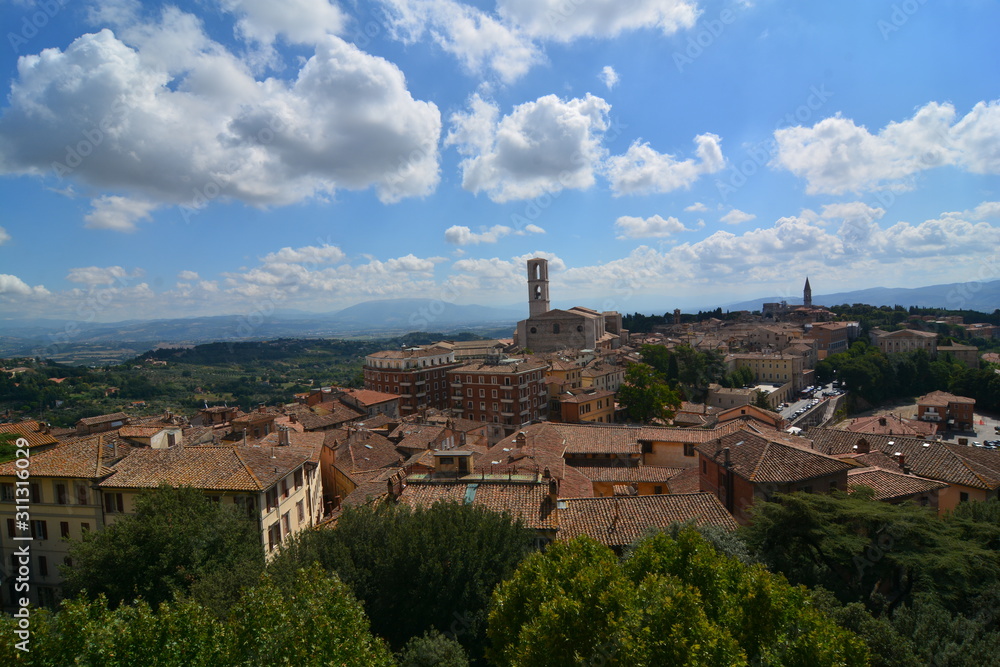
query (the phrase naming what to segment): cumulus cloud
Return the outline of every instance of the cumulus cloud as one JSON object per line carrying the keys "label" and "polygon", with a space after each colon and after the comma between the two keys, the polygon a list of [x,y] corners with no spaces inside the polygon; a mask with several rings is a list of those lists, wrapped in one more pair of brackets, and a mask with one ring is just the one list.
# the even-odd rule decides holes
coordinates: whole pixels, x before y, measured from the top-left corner
{"label": "cumulus cloud", "polygon": [[615,195],[663,193],[689,187],[703,175],[718,172],[724,167],[725,162],[720,145],[721,138],[713,134],[702,134],[695,137],[697,159],[676,160],[672,155],[658,153],[647,143],[634,142],[624,155],[614,156],[607,160],[606,172]]}
{"label": "cumulus cloud", "polygon": [[240,17],[236,26],[239,34],[247,39],[269,45],[280,35],[290,42],[305,44],[318,44],[327,34],[342,34],[347,19],[341,9],[327,0],[287,0],[281,3],[276,3],[265,0],[221,0],[224,9]]}
{"label": "cumulus cloud", "polygon": [[70,269],[67,277],[69,281],[89,286],[106,285],[117,283],[125,284],[131,279],[141,277],[145,273],[140,269],[136,269],[130,272],[118,265],[107,267],[99,267],[95,266]]}
{"label": "cumulus cloud", "polygon": [[529,224],[525,226],[523,231],[527,233],[538,234],[545,234],[546,232],[544,229],[534,224]]}
{"label": "cumulus cloud", "polygon": [[721,221],[732,225],[736,225],[756,219],[756,214],[751,214],[734,208],[721,217]]}
{"label": "cumulus cloud", "polygon": [[52,174],[99,191],[115,190],[118,194],[98,197],[87,226],[128,231],[156,205],[178,205],[195,210],[214,200],[233,199],[257,206],[285,205],[344,189],[358,190],[373,187],[383,203],[432,193],[439,179],[437,147],[441,129],[440,114],[435,104],[414,99],[399,68],[334,36],[324,35],[293,78],[256,80],[244,62],[207,36],[198,18],[169,7],[157,22],[128,26],[116,35],[107,29],[77,38],[65,50],[49,49],[20,59],[6,107],[0,116],[0,174]]}
{"label": "cumulus cloud", "polygon": [[0,227],[0,245],[2,245],[8,241],[9,241],[11,237],[9,233],[8,233],[4,227]]}
{"label": "cumulus cloud", "polygon": [[493,201],[500,202],[534,197],[564,189],[584,189],[595,183],[595,169],[605,154],[600,142],[608,126],[609,105],[601,98],[588,94],[584,98],[562,99],[552,94],[519,105],[508,115],[501,118],[498,106],[473,95],[468,113],[455,113],[451,119],[451,129],[445,140],[446,145],[454,145],[465,158],[461,162],[464,188],[475,193],[485,191]]}
{"label": "cumulus cloud", "polygon": [[983,220],[991,218],[1000,218],[1000,202],[983,202],[967,214],[974,220]]}
{"label": "cumulus cloud", "polygon": [[684,231],[689,231],[678,219],[672,216],[666,219],[658,215],[647,218],[625,216],[619,217],[615,223],[615,229],[619,232],[618,239],[650,238],[665,238]]}
{"label": "cumulus cloud", "polygon": [[266,264],[282,263],[299,264],[304,263],[319,264],[340,262],[346,256],[338,246],[325,244],[320,246],[307,246],[294,249],[287,247],[282,248],[278,251],[267,254],[261,260]]}
{"label": "cumulus cloud", "polygon": [[510,227],[502,225],[496,225],[480,233],[473,233],[469,227],[465,226],[454,225],[446,230],[445,235],[446,242],[459,246],[472,245],[483,243],[495,243],[501,238],[508,235],[513,231]]}
{"label": "cumulus cloud", "polygon": [[194,271],[188,270],[182,270],[177,274],[178,280],[189,281],[194,281],[200,279],[199,273]]}
{"label": "cumulus cloud", "polygon": [[41,296],[49,294],[48,290],[42,285],[32,287],[16,276],[8,274],[0,274],[0,295],[23,296]]}
{"label": "cumulus cloud", "polygon": [[687,206],[684,210],[688,212],[703,212],[708,210],[704,203],[699,202],[695,202],[694,204]]}
{"label": "cumulus cloud", "polygon": [[498,11],[502,17],[534,37],[564,42],[583,37],[611,38],[627,31],[641,29],[655,29],[667,36],[694,25],[699,14],[696,3],[685,0],[596,0],[585,2],[567,2],[563,0],[498,0]]}
{"label": "cumulus cloud", "polygon": [[92,211],[85,216],[86,227],[94,229],[108,229],[116,231],[130,232],[136,229],[136,222],[151,219],[151,213],[159,206],[152,202],[119,196],[109,196],[100,197],[92,201]]}
{"label": "cumulus cloud", "polygon": [[598,76],[608,89],[613,89],[619,81],[619,76],[612,66],[604,66]]}
{"label": "cumulus cloud", "polygon": [[828,193],[833,194],[890,188],[895,189],[912,189],[911,179],[921,172],[935,167],[950,166],[981,174],[999,174],[1000,168],[1000,101],[979,102],[967,115],[959,119],[953,105],[931,102],[917,110],[911,119],[890,123],[876,134],[839,115],[822,120],[812,127],[798,126],[776,130],[777,152],[772,163],[806,180],[808,194]]}
{"label": "cumulus cloud", "polygon": [[474,7],[451,0],[382,0],[388,12],[392,33],[397,39],[410,43],[429,37],[443,50],[456,58],[468,73],[479,75],[489,72],[495,74],[503,83],[510,83],[519,78],[535,64],[544,61],[540,48],[521,31]]}

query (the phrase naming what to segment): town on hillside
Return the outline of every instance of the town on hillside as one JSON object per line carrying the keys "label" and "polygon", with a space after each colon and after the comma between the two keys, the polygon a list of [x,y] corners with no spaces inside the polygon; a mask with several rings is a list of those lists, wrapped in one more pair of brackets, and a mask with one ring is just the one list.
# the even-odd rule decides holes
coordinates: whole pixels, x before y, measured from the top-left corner
{"label": "town on hillside", "polygon": [[[1000,429],[994,396],[986,407],[939,384],[939,365],[996,375],[997,355],[981,355],[975,346],[942,341],[927,319],[916,315],[898,329],[864,328],[813,302],[806,279],[802,306],[768,302],[760,312],[684,323],[680,315],[645,332],[629,332],[622,314],[583,307],[551,309],[547,260],[531,258],[526,265],[529,314],[506,339],[448,341],[376,351],[364,356],[363,387],[320,386],[250,410],[211,404],[189,413],[170,411],[148,416],[131,409],[85,417],[64,429],[12,415],[0,425],[0,438],[30,451],[30,523],[16,520],[20,464],[13,455],[0,465],[2,604],[10,612],[20,604],[12,586],[18,537],[32,537],[31,604],[53,607],[61,596],[60,564],[68,563],[69,544],[132,513],[138,496],[161,485],[196,488],[215,502],[234,505],[254,522],[262,551],[269,558],[300,531],[334,529],[346,508],[383,505],[428,506],[443,499],[509,513],[533,530],[538,547],[584,534],[620,552],[650,530],[686,521],[730,531],[753,520],[752,507],[785,493],[865,492],[886,503],[912,502],[944,515],[965,502],[997,498],[1000,487]],[[888,394],[880,378],[866,376],[861,362],[876,356],[891,360],[903,402]],[[975,337],[993,339],[997,327],[978,325]],[[12,366],[3,370],[12,379],[31,369]]]}

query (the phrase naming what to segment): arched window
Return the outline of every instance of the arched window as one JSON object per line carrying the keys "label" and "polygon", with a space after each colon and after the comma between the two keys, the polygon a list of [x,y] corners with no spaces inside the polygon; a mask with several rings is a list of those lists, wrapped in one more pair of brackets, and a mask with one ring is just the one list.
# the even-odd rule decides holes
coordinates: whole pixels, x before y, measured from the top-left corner
{"label": "arched window", "polygon": [[534,279],[536,280],[540,280],[541,278],[541,264],[539,263],[535,263],[533,267],[534,269]]}
{"label": "arched window", "polygon": [[553,334],[559,334],[560,332],[560,326],[558,323],[554,323],[553,326]]}
{"label": "arched window", "polygon": [[542,299],[542,291],[541,286],[536,285],[535,288],[535,293],[534,297],[537,301],[538,300]]}

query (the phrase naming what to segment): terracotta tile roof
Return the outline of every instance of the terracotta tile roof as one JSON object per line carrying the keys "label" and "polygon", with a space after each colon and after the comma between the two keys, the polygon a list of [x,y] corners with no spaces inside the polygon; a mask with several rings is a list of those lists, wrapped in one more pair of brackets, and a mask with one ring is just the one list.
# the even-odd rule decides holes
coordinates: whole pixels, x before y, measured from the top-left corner
{"label": "terracotta tile roof", "polygon": [[698,468],[688,468],[679,473],[668,480],[668,489],[670,494],[684,494],[697,493],[701,492],[700,483],[700,476]]}
{"label": "terracotta tile roof", "polygon": [[167,426],[138,426],[126,425],[118,429],[119,436],[126,438],[150,438],[170,427]]}
{"label": "terracotta tile roof", "polygon": [[1000,451],[949,444],[922,439],[876,434],[857,434],[839,430],[816,428],[809,432],[815,450],[835,455],[853,453],[855,445],[862,439],[868,442],[872,450],[877,450],[894,457],[896,452],[901,453],[912,474],[953,484],[988,490],[1000,489]]}
{"label": "terracotta tile roof", "polygon": [[736,530],[737,524],[718,499],[710,493],[634,496],[603,498],[573,498],[560,501],[558,540],[568,540],[583,534],[610,546],[622,547],[632,543],[643,536],[650,529],[664,529],[677,522],[693,521],[699,525],[715,525],[730,530]]}
{"label": "terracotta tile roof", "polygon": [[397,446],[409,449],[429,449],[435,444],[441,441],[447,431],[445,427],[437,425],[406,423],[400,425],[389,434],[389,439],[395,441]]}
{"label": "terracotta tile roof", "polygon": [[585,476],[568,465],[563,456],[566,447],[564,434],[555,428],[556,424],[546,422],[538,424],[533,424],[521,429],[526,435],[526,446],[518,449],[516,441],[517,433],[502,440],[488,450],[486,456],[476,457],[475,468],[476,472],[497,473],[515,472],[542,473],[547,468],[552,476],[560,480],[560,495],[571,497],[589,497],[593,495],[592,482]]}
{"label": "terracotta tile roof", "polygon": [[335,447],[336,461],[346,470],[368,470],[387,467],[397,467],[406,457],[396,449],[394,444],[382,435],[367,431],[353,431],[348,435],[344,432],[339,432],[340,436],[332,441],[336,445],[331,445],[331,440],[326,438],[326,445]]}
{"label": "terracotta tile roof", "polygon": [[427,418],[427,422],[442,425],[450,425],[451,430],[458,432],[462,432],[466,433],[486,428],[487,424],[485,423],[458,417],[449,417],[446,415],[436,415]]}
{"label": "terracotta tile roof", "polygon": [[[132,452],[134,448],[120,439],[113,433],[104,433],[69,439],[60,444],[31,456],[30,474],[33,478],[48,477],[81,478],[98,478],[109,474],[112,466],[121,458]],[[17,469],[14,460],[0,464],[0,476],[15,475]],[[100,463],[98,459],[100,441]]]}
{"label": "terracotta tile roof", "polygon": [[727,434],[737,432],[746,426],[742,421],[732,421],[710,429],[644,426],[640,430],[639,439],[643,441],[656,442],[686,443],[699,444],[713,440]]}
{"label": "terracotta tile roof", "polygon": [[470,482],[460,481],[448,483],[407,483],[398,501],[412,506],[427,505],[443,500],[482,506],[496,512],[508,512],[514,517],[522,519],[527,527],[537,529],[557,529],[555,505],[548,496],[548,483],[514,483],[491,481]]}
{"label": "terracotta tile roof", "polygon": [[312,413],[299,414],[297,418],[305,431],[310,431],[323,429],[340,424],[359,420],[365,416],[365,414],[350,407],[337,402],[335,402],[331,405],[329,410],[323,409],[324,414]]}
{"label": "terracotta tile roof", "polygon": [[398,395],[366,389],[354,389],[344,388],[344,393],[352,398],[362,405],[367,406],[375,405],[400,399]]}
{"label": "terracotta tile roof", "polygon": [[889,435],[898,435],[920,437],[931,437],[936,431],[935,423],[904,419],[892,414],[888,415],[876,415],[854,419],[844,430],[856,433],[877,433]]}
{"label": "terracotta tile roof", "polygon": [[608,455],[631,454],[641,454],[641,446],[638,441],[640,430],[636,427],[612,425],[564,424],[550,424],[551,428],[562,437],[565,442],[565,454],[599,454]]}
{"label": "terracotta tile roof", "polygon": [[365,418],[359,423],[367,429],[372,430],[380,428],[384,426],[396,423],[398,420],[390,417],[384,414],[378,414],[374,416]]}
{"label": "terracotta tile roof", "polygon": [[512,363],[491,364],[480,361],[465,364],[457,368],[449,370],[449,373],[459,374],[466,373],[500,374],[502,375],[520,373],[538,370],[546,370],[549,366],[549,362],[537,357],[529,356]]}
{"label": "terracotta tile roof", "polygon": [[961,396],[957,396],[943,391],[934,391],[920,397],[916,401],[918,405],[922,405],[946,407],[949,403],[970,404],[975,404],[975,399]]}
{"label": "terracotta tile roof", "polygon": [[9,424],[0,424],[0,433],[13,433],[19,438],[23,438],[28,441],[29,448],[53,445],[59,443],[58,439],[49,433],[43,433],[44,427],[38,422],[34,420],[26,420],[20,422]]}
{"label": "terracotta tile roof", "polygon": [[339,471],[358,486],[342,499],[342,506],[360,506],[379,501],[387,495],[388,491],[387,480],[394,475],[402,474],[403,469],[398,467],[384,468],[368,471],[358,471],[350,472],[335,464]]}
{"label": "terracotta tile roof", "polygon": [[875,491],[873,498],[877,500],[893,500],[948,487],[947,483],[942,482],[876,468],[862,468],[848,472],[848,486],[850,490],[862,486],[869,487]]}
{"label": "terracotta tile roof", "polygon": [[128,415],[123,412],[118,412],[90,417],[82,418],[76,423],[89,426],[122,420],[120,421],[128,420]]}
{"label": "terracotta tile roof", "polygon": [[207,490],[262,491],[272,486],[282,478],[307,461],[307,456],[277,448],[233,445],[229,446],[207,446],[164,449],[143,449],[134,451],[116,465],[113,474],[99,484],[103,488],[154,488],[162,483],[178,486],[185,485]]}
{"label": "terracotta tile roof", "polygon": [[288,445],[279,445],[280,434],[276,432],[267,435],[257,441],[261,447],[276,447],[306,456],[311,462],[318,463],[325,439],[325,434],[320,432],[304,432],[288,431]]}
{"label": "terracotta tile roof", "polygon": [[642,466],[612,465],[601,466],[597,465],[571,465],[572,468],[578,471],[592,481],[597,482],[634,483],[638,482],[663,483],[686,469],[680,468],[640,465]]}
{"label": "terracotta tile roof", "polygon": [[783,483],[796,482],[843,472],[853,467],[851,464],[808,448],[806,444],[799,445],[786,438],[780,438],[775,434],[767,437],[745,430],[724,436],[715,441],[697,446],[698,452],[721,465],[724,459],[724,448],[729,447],[732,470],[738,475],[753,483]]}

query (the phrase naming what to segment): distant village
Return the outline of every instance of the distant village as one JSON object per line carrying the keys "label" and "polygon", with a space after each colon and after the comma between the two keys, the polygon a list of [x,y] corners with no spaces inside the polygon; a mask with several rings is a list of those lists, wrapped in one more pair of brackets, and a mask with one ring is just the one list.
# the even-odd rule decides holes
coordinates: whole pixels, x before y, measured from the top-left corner
{"label": "distant village", "polygon": [[[194,413],[140,417],[123,411],[80,419],[74,428],[54,428],[33,419],[0,426],[30,448],[30,528],[16,524],[17,461],[0,464],[3,580],[12,583],[14,537],[27,531],[32,536],[31,603],[52,607],[61,595],[59,565],[68,562],[68,541],[110,525],[133,509],[136,496],[162,484],[197,487],[215,502],[237,505],[257,526],[262,550],[271,556],[297,531],[334,529],[345,508],[384,503],[423,505],[448,500],[510,513],[535,531],[538,546],[585,534],[620,551],[652,528],[688,521],[732,530],[751,520],[750,508],[780,493],[846,491],[865,487],[887,504],[912,501],[945,514],[964,501],[996,498],[1000,487],[1000,453],[991,441],[1000,426],[977,413],[974,399],[937,391],[919,397],[908,411],[845,420],[843,407],[851,387],[815,379],[815,365],[860,338],[861,328],[814,303],[807,278],[801,306],[774,302],[729,321],[674,322],[638,335],[623,328],[622,314],[581,307],[551,309],[547,260],[530,259],[526,266],[529,313],[508,339],[449,342],[375,352],[364,359],[364,388],[322,387],[290,396],[283,406],[260,406],[250,412],[225,405],[208,405]],[[641,347],[645,345],[719,352],[729,373],[748,368],[754,383],[740,388],[710,384],[702,402],[681,401],[670,420],[629,424],[617,396],[630,364],[642,364]],[[979,350],[969,345],[938,345],[938,334],[922,329],[918,320],[911,329],[869,331],[870,344],[887,354],[923,349],[932,359],[944,354],[973,368],[980,364]],[[17,608],[12,585],[1,586],[4,609]],[[992,325],[971,325],[977,338],[997,335]]]}

